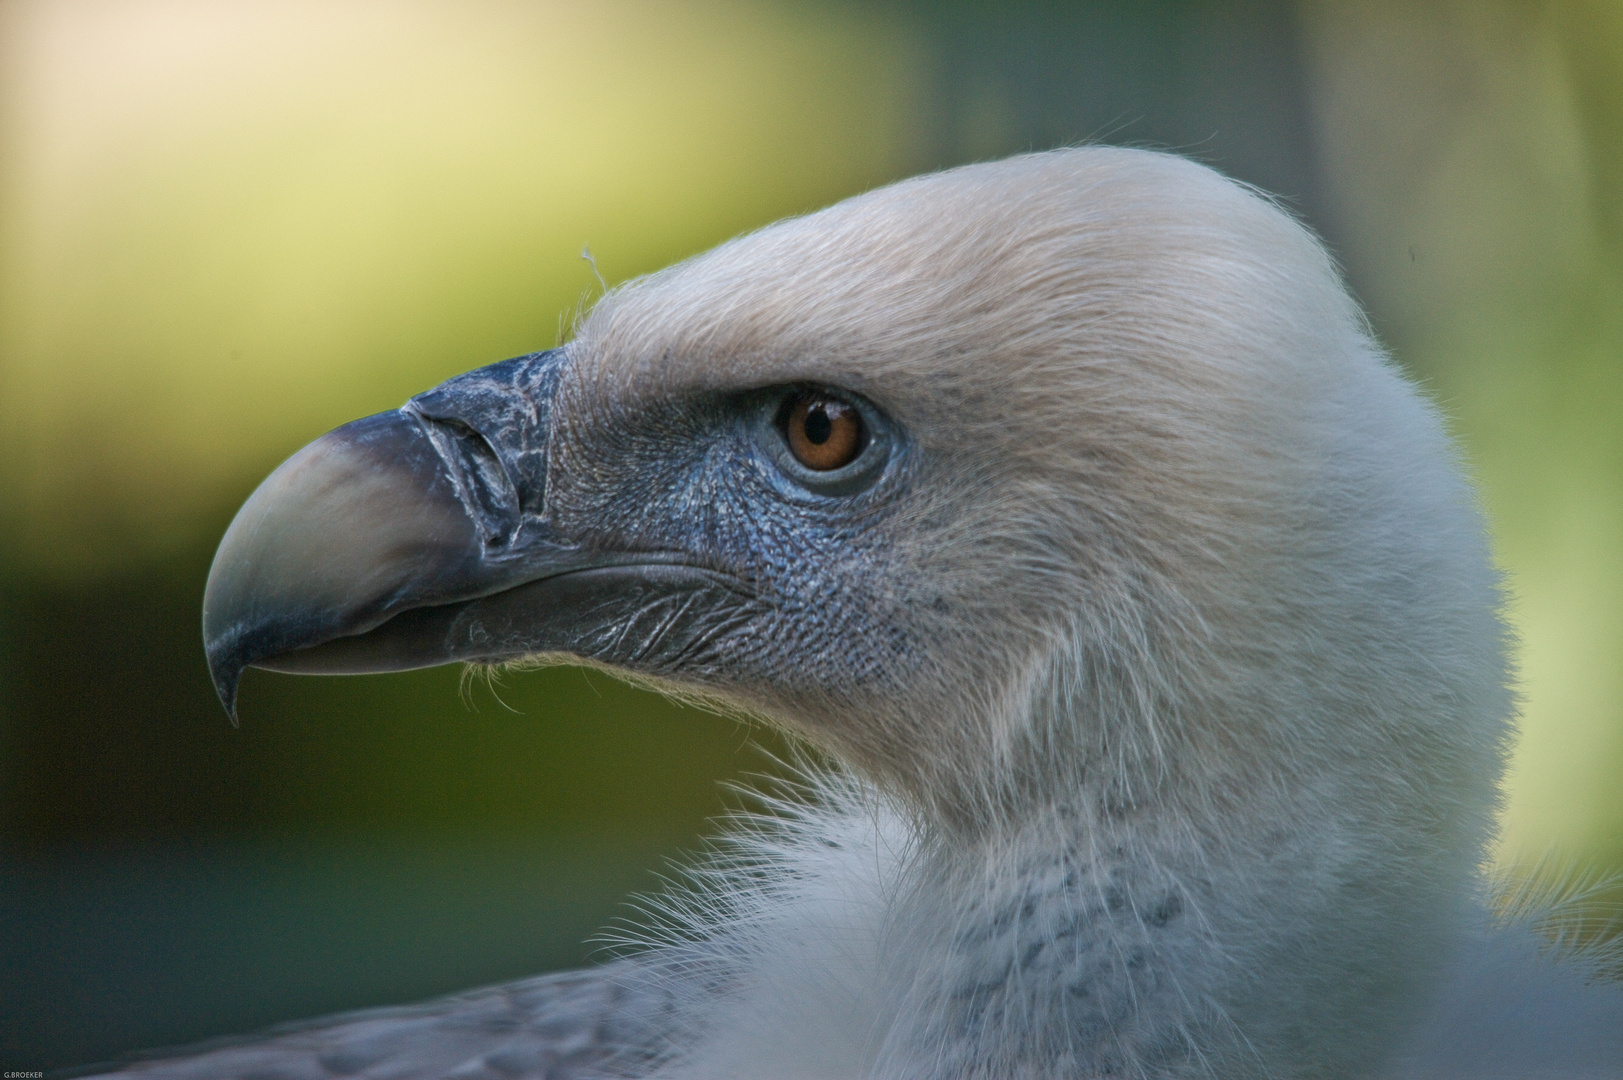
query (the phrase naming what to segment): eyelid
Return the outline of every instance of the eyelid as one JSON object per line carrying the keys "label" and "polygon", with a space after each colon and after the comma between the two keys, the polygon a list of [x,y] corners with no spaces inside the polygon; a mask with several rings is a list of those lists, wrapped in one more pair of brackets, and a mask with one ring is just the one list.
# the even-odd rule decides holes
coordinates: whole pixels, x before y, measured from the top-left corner
{"label": "eyelid", "polygon": [[[899,446],[898,433],[887,416],[862,396],[838,388],[801,384],[762,391],[756,411],[755,441],[763,453],[766,465],[785,483],[785,494],[819,497],[844,497],[857,494],[874,485],[885,473]],[[783,421],[796,400],[805,393],[821,394],[846,404],[856,410],[863,427],[862,447],[850,463],[827,471],[814,470],[797,461],[789,445]]]}

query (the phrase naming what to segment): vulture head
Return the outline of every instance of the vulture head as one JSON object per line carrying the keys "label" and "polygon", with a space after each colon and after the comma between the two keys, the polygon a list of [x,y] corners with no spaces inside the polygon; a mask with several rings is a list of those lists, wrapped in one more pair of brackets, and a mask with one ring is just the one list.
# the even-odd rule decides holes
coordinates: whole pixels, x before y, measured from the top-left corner
{"label": "vulture head", "polygon": [[[847,979],[870,1027],[849,1059],[890,1075],[1359,1074],[1393,1038],[1471,915],[1511,708],[1497,586],[1478,513],[1438,417],[1381,353],[1321,244],[1276,204],[1196,163],[1147,151],[1089,148],[1032,155],[915,178],[761,230],[607,294],[561,348],[484,367],[315,441],[264,481],[224,537],[207,586],[203,630],[215,683],[230,710],[243,668],[335,674],[561,656],[765,719],[820,748],[893,817],[898,844],[875,890],[872,955]],[[764,1027],[837,1026],[824,1009],[783,1007]]]}

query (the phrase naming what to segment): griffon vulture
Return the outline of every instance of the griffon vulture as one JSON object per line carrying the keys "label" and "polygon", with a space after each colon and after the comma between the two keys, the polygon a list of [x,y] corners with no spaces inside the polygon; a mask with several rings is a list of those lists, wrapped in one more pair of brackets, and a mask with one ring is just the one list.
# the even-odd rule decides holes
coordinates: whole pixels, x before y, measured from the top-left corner
{"label": "griffon vulture", "polygon": [[229,709],[243,668],[337,673],[560,656],[770,720],[839,764],[806,779],[810,796],[747,829],[667,909],[644,951],[615,963],[413,1007],[355,1014],[128,1067],[143,1077],[488,1077],[1265,1078],[1623,1076],[1623,993],[1489,917],[1482,872],[1512,712],[1500,591],[1480,516],[1439,418],[1380,351],[1321,244],[1269,200],[1186,159],[1144,151],[1092,147],[1032,155],[915,178],[767,228],[607,294],[564,347],[479,369],[321,438],[282,465],[246,503],[222,542],[206,589],[204,631],[212,673]]}

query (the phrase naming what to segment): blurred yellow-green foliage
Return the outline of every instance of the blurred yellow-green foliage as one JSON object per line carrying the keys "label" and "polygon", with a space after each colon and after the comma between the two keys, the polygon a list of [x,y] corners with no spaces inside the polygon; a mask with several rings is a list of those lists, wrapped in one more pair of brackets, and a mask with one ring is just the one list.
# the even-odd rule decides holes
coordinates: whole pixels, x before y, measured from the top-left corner
{"label": "blurred yellow-green foliage", "polygon": [[322,1009],[426,993],[581,958],[574,941],[719,808],[712,781],[755,767],[736,728],[575,672],[544,672],[459,691],[455,671],[359,680],[249,679],[241,731],[228,728],[211,700],[197,637],[197,603],[211,548],[236,505],[277,461],[317,434],[471,367],[554,344],[601,288],[583,248],[611,285],[774,219],[922,169],[1089,139],[1174,147],[1281,195],[1331,242],[1385,341],[1448,412],[1483,492],[1521,635],[1525,725],[1510,779],[1502,862],[1549,853],[1604,868],[1623,866],[1623,4],[1604,1],[1318,0],[1048,2],[525,0],[0,0],[0,850],[9,852],[0,885],[0,1049],[53,1064]]}

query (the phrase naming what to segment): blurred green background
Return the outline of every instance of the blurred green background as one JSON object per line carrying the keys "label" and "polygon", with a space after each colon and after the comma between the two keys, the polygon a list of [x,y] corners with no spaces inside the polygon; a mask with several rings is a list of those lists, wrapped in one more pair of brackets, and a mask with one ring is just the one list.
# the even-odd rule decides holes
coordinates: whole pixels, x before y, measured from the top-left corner
{"label": "blurred green background", "polygon": [[197,632],[200,591],[214,542],[259,477],[313,436],[474,366],[557,343],[600,287],[580,253],[588,244],[609,283],[648,271],[751,227],[923,169],[1087,140],[1176,148],[1280,195],[1330,241],[1384,340],[1450,415],[1491,518],[1521,637],[1525,722],[1511,777],[1500,862],[1510,869],[1546,854],[1606,871],[1623,867],[1623,6],[1612,2],[859,3],[450,0],[0,0],[0,1065],[45,1068],[333,1009],[407,999],[586,960],[584,941],[722,809],[716,782],[762,768],[762,736],[571,669],[462,685],[454,669],[348,681],[249,675],[240,730],[229,727],[210,693]]}

